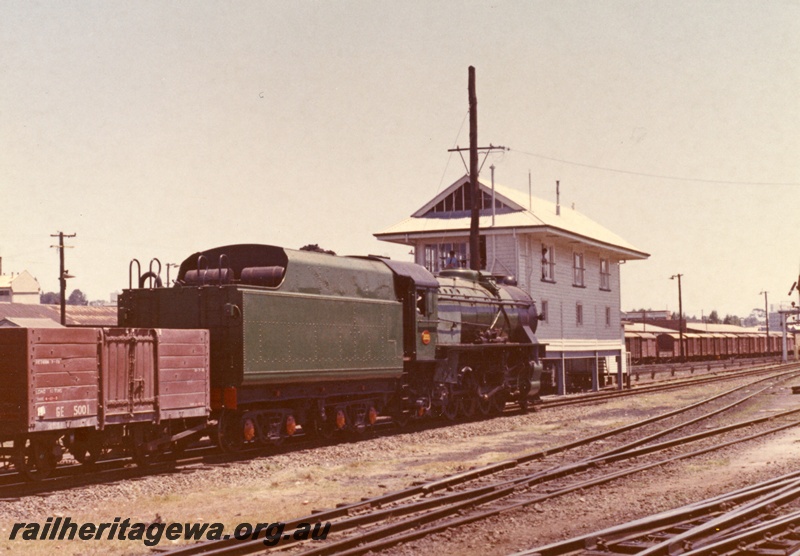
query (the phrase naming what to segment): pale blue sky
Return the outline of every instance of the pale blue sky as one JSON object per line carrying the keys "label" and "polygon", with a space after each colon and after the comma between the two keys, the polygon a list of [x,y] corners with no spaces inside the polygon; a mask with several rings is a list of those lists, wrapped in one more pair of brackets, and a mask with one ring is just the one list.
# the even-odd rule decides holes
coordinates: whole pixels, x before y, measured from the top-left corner
{"label": "pale blue sky", "polygon": [[530,169],[535,195],[555,200],[555,180],[561,180],[562,203],[576,207],[652,256],[623,266],[623,307],[677,308],[677,286],[668,276],[682,272],[686,313],[746,313],[764,304],[759,292],[768,289],[771,303],[783,302],[800,268],[798,238],[800,183],[800,1],[707,1],[325,2],[5,2],[0,5],[0,246],[4,272],[30,270],[47,290],[57,290],[58,257],[50,233],[78,233],[66,255],[71,284],[97,299],[126,286],[130,258],[176,263],[197,250],[230,243],[259,242],[295,247],[314,242],[343,254],[381,253],[405,259],[409,250],[376,241],[371,235],[405,218],[463,173],[462,162],[446,152],[456,143],[467,146],[467,67],[476,66],[480,142],[507,145],[512,151],[492,156],[497,182],[526,191]]}

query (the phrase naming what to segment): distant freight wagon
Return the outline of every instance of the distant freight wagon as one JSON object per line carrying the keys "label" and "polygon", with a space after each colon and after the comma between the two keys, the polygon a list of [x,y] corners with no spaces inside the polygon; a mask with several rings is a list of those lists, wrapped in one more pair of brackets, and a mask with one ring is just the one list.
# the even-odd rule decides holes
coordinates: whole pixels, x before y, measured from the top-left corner
{"label": "distant freight wagon", "polygon": [[[734,333],[696,332],[683,333],[683,358],[688,361],[698,361],[749,357],[776,356],[782,353],[782,335],[777,332],[771,332],[768,341],[765,333],[749,332]],[[626,349],[630,355],[632,364],[642,364],[677,361],[681,360],[680,333],[676,331],[664,332],[646,332],[625,330]],[[794,350],[794,336],[788,336],[788,350]]]}

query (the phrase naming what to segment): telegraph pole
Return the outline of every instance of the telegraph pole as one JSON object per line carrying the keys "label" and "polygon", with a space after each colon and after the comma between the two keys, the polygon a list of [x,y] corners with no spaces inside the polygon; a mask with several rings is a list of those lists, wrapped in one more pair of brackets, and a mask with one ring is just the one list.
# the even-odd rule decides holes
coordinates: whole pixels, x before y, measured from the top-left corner
{"label": "telegraph pole", "polygon": [[479,221],[482,198],[478,179],[480,168],[478,161],[478,151],[482,150],[488,153],[494,150],[507,150],[502,146],[478,147],[477,130],[477,101],[475,81],[475,69],[472,65],[468,67],[468,87],[470,126],[470,144],[469,149],[460,148],[448,149],[448,152],[461,152],[465,150],[469,150],[470,156],[469,166],[470,188],[472,196],[470,235],[470,269],[479,271],[482,266],[480,247],[480,225]]}
{"label": "telegraph pole", "polygon": [[770,348],[769,325],[769,317],[768,298],[767,294],[769,293],[766,290],[759,293],[763,294],[765,299],[765,311],[766,333],[766,342],[767,340],[766,348],[767,352],[771,352]]}
{"label": "telegraph pole", "polygon": [[684,329],[683,322],[682,299],[681,282],[682,274],[672,275],[670,279],[675,279],[677,276],[678,282],[679,304],[679,333],[680,353],[681,363],[685,360],[684,348],[683,329]]}
{"label": "telegraph pole", "polygon": [[65,309],[66,299],[66,279],[71,277],[65,267],[65,259],[64,252],[65,248],[72,248],[72,246],[64,246],[64,238],[72,238],[76,237],[76,234],[65,234],[61,231],[56,234],[51,234],[51,237],[59,237],[59,244],[50,247],[59,249],[60,267],[59,281],[60,283],[60,314],[62,327],[66,325],[66,313]]}
{"label": "telegraph pole", "polygon": [[470,230],[470,269],[475,270],[481,270],[479,229],[479,205],[480,192],[478,178],[477,123],[477,103],[475,77],[475,69],[472,65],[468,68],[468,91],[469,99],[470,131],[469,135],[470,139],[470,183],[472,194],[471,223]]}

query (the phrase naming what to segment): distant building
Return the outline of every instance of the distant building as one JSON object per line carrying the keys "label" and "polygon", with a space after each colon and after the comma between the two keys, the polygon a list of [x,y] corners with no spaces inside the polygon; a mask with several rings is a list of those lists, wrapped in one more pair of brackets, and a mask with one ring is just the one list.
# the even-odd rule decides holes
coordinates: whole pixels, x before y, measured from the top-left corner
{"label": "distant building", "polygon": [[40,300],[41,289],[37,280],[27,270],[20,273],[8,275],[0,275],[0,302],[6,303],[39,304]]}
{"label": "distant building", "polygon": [[[572,208],[563,207],[496,184],[494,188],[481,182],[480,239],[480,256],[486,273],[515,277],[517,284],[535,299],[544,319],[539,325],[536,337],[547,346],[547,365],[553,372],[558,392],[564,392],[580,378],[597,377],[603,370],[613,374],[624,361],[625,345],[621,321],[619,264],[627,260],[646,259],[649,255]],[[449,264],[450,251],[454,252],[460,266],[469,267],[469,244],[471,193],[469,177],[464,175],[408,218],[374,235],[380,240],[413,246],[415,261],[435,274]]]}
{"label": "distant building", "polygon": [[641,311],[632,311],[624,313],[623,318],[630,322],[644,322],[654,320],[668,320],[672,318],[672,313],[667,310],[643,310]]}

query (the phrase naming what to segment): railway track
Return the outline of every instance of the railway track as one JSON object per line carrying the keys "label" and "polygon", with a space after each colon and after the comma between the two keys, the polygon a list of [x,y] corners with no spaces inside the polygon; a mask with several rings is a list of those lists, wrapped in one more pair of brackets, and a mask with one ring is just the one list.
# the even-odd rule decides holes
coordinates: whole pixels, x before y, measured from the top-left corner
{"label": "railway track", "polygon": [[781,554],[797,554],[800,550],[800,471],[715,497],[609,528],[517,553],[515,556],[562,556],[566,555],[611,556],[618,554],[646,556],[659,556],[678,553],[690,556],[747,554],[769,556]]}
{"label": "railway track", "polygon": [[[329,554],[360,554],[375,551],[536,504],[579,490],[587,489],[671,463],[760,438],[800,424],[800,408],[711,428],[708,422],[711,418],[745,405],[782,381],[798,376],[799,366],[784,368],[780,377],[766,377],[668,413],[563,445],[440,479],[413,485],[407,489],[313,513],[285,524],[288,531],[302,523],[331,522],[330,534],[327,540],[288,548],[291,553],[305,556]],[[206,554],[247,554],[265,550],[264,537],[257,535],[249,540],[233,538],[185,547],[167,552],[173,555]],[[562,454],[563,461],[555,465],[547,461],[555,454]],[[293,540],[284,538],[286,542],[273,549],[285,551]],[[598,439],[605,442],[603,451],[596,451]],[[685,416],[686,420],[671,424],[678,416]]]}
{"label": "railway track", "polygon": [[[0,472],[0,500],[16,499],[24,496],[35,495],[64,489],[123,480],[129,480],[152,474],[190,472],[199,466],[208,465],[224,465],[256,457],[284,452],[329,443],[329,439],[299,436],[280,446],[262,447],[241,453],[221,453],[216,448],[208,447],[190,450],[183,454],[173,454],[164,460],[155,462],[145,467],[134,467],[129,457],[115,457],[100,461],[88,467],[75,463],[60,466],[52,476],[44,480],[31,483],[24,480],[21,475],[12,469]],[[704,375],[638,386],[628,390],[605,390],[584,394],[546,398],[534,406],[535,410],[571,405],[598,403],[623,397],[657,392],[736,379],[791,372],[797,366],[789,365],[761,365],[752,368],[711,375]],[[381,421],[373,432],[379,434],[395,434],[420,428],[432,428],[446,426],[450,423],[445,418],[434,421],[421,421],[401,429],[386,421]],[[510,414],[519,410],[515,405],[509,404],[505,411]]]}

